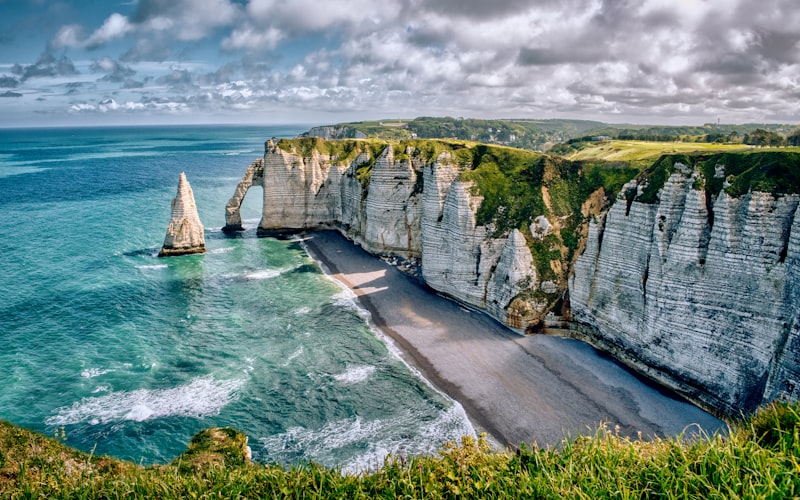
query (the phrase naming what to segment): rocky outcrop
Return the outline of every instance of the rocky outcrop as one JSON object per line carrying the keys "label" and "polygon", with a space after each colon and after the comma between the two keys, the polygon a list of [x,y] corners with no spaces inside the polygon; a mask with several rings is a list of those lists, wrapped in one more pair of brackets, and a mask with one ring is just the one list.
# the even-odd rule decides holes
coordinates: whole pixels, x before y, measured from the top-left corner
{"label": "rocky outcrop", "polygon": [[[698,170],[676,162],[655,203],[644,203],[632,198],[637,189],[640,194],[645,184],[630,183],[606,215],[591,222],[585,252],[577,259],[569,286],[575,334],[585,338],[656,380],[721,413],[735,415],[780,397],[796,397],[800,378],[800,277],[797,273],[800,256],[800,196],[793,194],[776,195],[752,191],[736,198],[722,190],[716,195],[700,186],[707,181]],[[724,178],[724,165],[716,165],[716,175]]]}
{"label": "rocky outcrop", "polygon": [[494,237],[475,220],[482,198],[472,192],[473,182],[459,180],[464,167],[457,165],[449,151],[442,152],[434,158],[428,158],[412,145],[397,153],[390,143],[375,155],[364,143],[361,151],[344,161],[339,157],[314,149],[303,155],[294,141],[281,143],[271,140],[266,143],[264,158],[251,164],[226,208],[226,231],[241,230],[239,207],[248,189],[255,184],[263,187],[263,213],[257,230],[263,235],[312,229],[337,229],[373,254],[397,256],[420,264],[422,278],[434,289],[468,305],[482,309],[513,328],[524,330],[532,324],[538,324],[546,313],[547,302],[536,298],[539,283],[526,237],[518,230]]}
{"label": "rocky outcrop", "polygon": [[171,204],[172,212],[163,246],[158,256],[162,257],[201,253],[205,253],[204,229],[199,218],[192,190],[183,171],[179,178],[177,193]]}

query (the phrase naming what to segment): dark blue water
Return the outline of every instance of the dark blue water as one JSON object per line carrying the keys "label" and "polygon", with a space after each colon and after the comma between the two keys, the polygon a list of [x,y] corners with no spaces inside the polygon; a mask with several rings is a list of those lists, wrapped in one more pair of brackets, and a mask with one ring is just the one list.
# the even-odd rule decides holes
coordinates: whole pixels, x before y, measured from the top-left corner
{"label": "dark blue water", "polygon": [[[254,236],[260,210],[260,192],[253,192],[242,209],[247,230],[241,238],[227,238],[219,231],[224,222],[224,207],[249,163],[263,153],[263,142],[271,136],[293,136],[302,130],[282,127],[230,127],[0,130],[0,392],[0,418],[51,435],[64,429],[67,445],[144,463],[167,462],[182,452],[193,433],[210,426],[233,426],[248,434],[255,460],[292,464],[310,460],[354,470],[378,464],[387,453],[415,454],[436,451],[443,442],[473,432],[462,410],[415,375],[370,327],[349,293],[327,278],[298,243]],[[163,240],[180,171],[186,171],[206,232],[207,254],[165,259],[155,257]]]}

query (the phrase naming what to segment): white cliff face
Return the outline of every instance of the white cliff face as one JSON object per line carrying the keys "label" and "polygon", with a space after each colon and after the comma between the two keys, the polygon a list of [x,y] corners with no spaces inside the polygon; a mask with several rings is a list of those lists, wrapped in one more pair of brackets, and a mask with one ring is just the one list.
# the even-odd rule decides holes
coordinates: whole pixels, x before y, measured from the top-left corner
{"label": "white cliff face", "polygon": [[[226,208],[226,231],[242,230],[238,209],[249,186],[263,185],[264,203],[259,230],[260,234],[311,229],[337,229],[371,253],[396,256],[421,262],[422,278],[433,288],[464,303],[484,310],[510,326],[522,330],[545,315],[544,305],[527,298],[539,285],[530,250],[523,234],[515,229],[507,237],[491,238],[485,227],[476,225],[475,215],[483,198],[472,193],[473,183],[458,181],[462,168],[453,163],[449,153],[442,153],[434,161],[425,161],[412,147],[398,155],[389,145],[374,160],[364,151],[347,165],[314,150],[306,157],[281,149],[274,141],[267,141],[264,158],[251,164]],[[358,167],[372,163],[368,184],[357,178]]]}
{"label": "white cliff face", "polygon": [[382,254],[387,253],[396,254],[407,258],[420,255],[422,251],[422,243],[420,235],[420,224],[422,212],[421,189],[417,189],[417,177],[422,175],[421,165],[414,169],[411,156],[395,162],[392,145],[388,145],[375,163],[370,179],[369,190],[365,200],[364,221],[364,229],[360,239],[363,247],[370,252]]}
{"label": "white cliff face", "polygon": [[[694,169],[677,162],[654,204],[628,200],[631,193],[643,194],[644,186],[629,182],[611,208],[581,228],[578,252],[568,287],[575,335],[592,342],[648,376],[717,411],[733,415],[779,397],[798,398],[800,387],[800,196],[752,192],[737,198],[721,192],[716,198],[697,186],[704,184]],[[311,229],[336,229],[374,254],[399,256],[420,263],[421,276],[430,287],[465,304],[482,309],[514,329],[527,330],[539,326],[563,283],[540,280],[531,250],[561,232],[558,218],[535,217],[528,223],[532,242],[518,229],[499,235],[476,222],[476,213],[483,199],[462,175],[468,167],[459,165],[450,151],[428,160],[417,150],[395,151],[388,145],[376,158],[364,142],[360,154],[350,153],[346,161],[314,150],[302,156],[291,143],[284,149],[269,140],[264,157],[251,164],[226,209],[227,230],[242,230],[238,208],[249,186],[260,185],[265,189],[260,234]],[[580,207],[584,217],[599,213],[604,203],[604,190],[600,187]],[[716,179],[725,178],[725,167],[719,164],[714,171]]]}
{"label": "white cliff face", "polygon": [[572,314],[582,335],[655,379],[716,410],[730,414],[750,410],[778,396],[796,394],[800,342],[798,272],[800,229],[797,214],[800,196],[752,192],[734,199],[722,191],[716,199],[707,199],[707,192],[693,188],[696,173],[678,164],[653,205],[632,201],[629,206],[622,195],[604,217],[591,223],[585,251],[576,262],[569,285]]}
{"label": "white cliff face", "polygon": [[171,204],[172,211],[163,246],[158,256],[160,257],[200,253],[205,253],[204,230],[198,215],[192,190],[186,178],[185,173],[181,172],[179,179],[177,193]]}

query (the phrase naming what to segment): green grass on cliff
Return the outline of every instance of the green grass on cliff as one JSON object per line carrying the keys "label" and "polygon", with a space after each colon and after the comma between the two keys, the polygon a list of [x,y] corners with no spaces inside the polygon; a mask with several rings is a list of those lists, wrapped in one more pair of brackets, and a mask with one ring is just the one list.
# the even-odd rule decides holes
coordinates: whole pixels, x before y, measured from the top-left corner
{"label": "green grass on cliff", "polygon": [[613,428],[603,427],[591,437],[579,437],[554,449],[523,448],[516,452],[494,452],[481,440],[466,439],[444,447],[437,457],[390,457],[378,470],[355,476],[312,464],[288,468],[248,463],[244,457],[244,436],[230,429],[208,429],[194,438],[187,452],[168,465],[144,467],[105,457],[97,457],[70,449],[58,441],[0,422],[0,497],[5,498],[453,498],[704,498],[797,498],[800,493],[800,403],[772,405],[732,429],[728,436],[706,436],[690,440],[674,438],[639,441],[619,436]]}
{"label": "green grass on cliff", "polygon": [[[658,192],[663,186],[677,162],[697,168],[701,174],[695,184],[695,189],[704,189],[714,197],[724,189],[727,194],[734,197],[739,197],[750,191],[768,192],[777,195],[792,193],[800,193],[800,152],[796,148],[784,149],[751,150],[743,152],[707,154],[701,153],[663,156],[641,175],[649,181],[643,191],[636,199],[646,203],[653,203],[657,201]],[[724,174],[719,177],[715,175],[718,166],[724,167]]]}

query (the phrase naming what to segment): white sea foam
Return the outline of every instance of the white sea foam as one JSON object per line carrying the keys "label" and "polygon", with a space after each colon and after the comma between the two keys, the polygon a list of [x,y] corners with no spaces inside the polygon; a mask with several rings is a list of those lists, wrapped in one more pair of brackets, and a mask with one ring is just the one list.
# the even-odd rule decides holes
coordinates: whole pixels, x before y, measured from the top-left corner
{"label": "white sea foam", "polygon": [[282,268],[280,269],[271,269],[261,270],[249,273],[244,275],[244,278],[251,280],[258,280],[271,279],[279,276],[288,270]]}
{"label": "white sea foam", "polygon": [[308,315],[313,310],[309,307],[299,307],[301,308],[297,308],[294,312],[295,315]]}
{"label": "white sea foam", "polygon": [[367,365],[368,366],[358,365],[351,365],[353,366],[348,366],[345,372],[331,376],[337,381],[346,384],[354,384],[366,381],[375,370],[375,366]]}
{"label": "white sea foam", "polygon": [[169,266],[166,264],[155,264],[151,265],[136,265],[135,267],[139,269],[161,269],[166,268]]}
{"label": "white sea foam", "polygon": [[209,251],[210,254],[222,254],[227,253],[233,250],[235,248],[233,247],[222,247],[224,248],[219,248]]}
{"label": "white sea foam", "polygon": [[285,362],[280,366],[285,367],[289,365],[289,363],[304,353],[304,349],[302,345],[296,349],[291,355],[289,355]]}
{"label": "white sea foam", "polygon": [[221,154],[228,156],[237,156],[243,154],[247,154],[255,152],[255,150],[253,149],[243,149],[241,150],[235,150],[225,151]]}
{"label": "white sea foam", "polygon": [[110,387],[106,385],[99,385],[101,386],[97,386],[92,392],[94,394],[102,392],[108,392],[110,389]]}
{"label": "white sea foam", "polygon": [[190,383],[173,388],[152,390],[142,389],[131,391],[112,392],[104,396],[84,398],[74,404],[56,409],[55,414],[45,420],[45,424],[56,426],[88,422],[94,424],[121,421],[142,421],[174,416],[195,417],[203,417],[218,414],[221,409],[236,398],[236,392],[243,384],[243,380],[217,380],[211,376],[194,378]]}
{"label": "white sea foam", "polygon": [[31,167],[26,167],[22,166],[18,167],[9,167],[6,165],[2,165],[0,168],[0,178],[31,173],[43,172],[48,169],[43,168]]}
{"label": "white sea foam", "polygon": [[[329,422],[317,430],[300,427],[289,428],[283,433],[259,439],[263,451],[267,453],[270,459],[289,459],[293,456],[302,455],[329,466],[341,466],[344,473],[359,473],[371,471],[381,466],[388,455],[401,456],[436,453],[445,442],[459,440],[463,435],[476,436],[460,405],[454,405],[429,422],[420,425],[420,416],[408,411],[392,419],[366,421],[359,416],[353,418]],[[335,457],[340,456],[340,450],[352,447],[356,445],[366,450],[342,463]]]}
{"label": "white sea foam", "polygon": [[86,378],[94,378],[108,373],[113,370],[107,369],[89,368],[81,371],[81,377]]}

